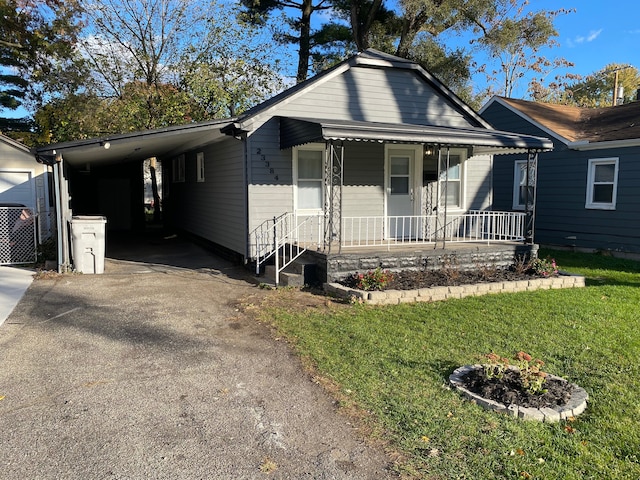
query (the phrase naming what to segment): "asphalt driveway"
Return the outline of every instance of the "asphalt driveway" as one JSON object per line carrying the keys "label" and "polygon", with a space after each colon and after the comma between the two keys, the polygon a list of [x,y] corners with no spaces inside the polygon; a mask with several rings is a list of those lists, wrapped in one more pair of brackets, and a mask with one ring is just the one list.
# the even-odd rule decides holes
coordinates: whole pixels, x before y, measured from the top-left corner
{"label": "asphalt driveway", "polygon": [[251,301],[251,295],[260,295],[260,290],[247,279],[245,271],[192,245],[177,241],[164,257],[147,244],[144,249],[153,259],[148,263],[128,262],[114,250],[114,260],[107,260],[104,275],[67,275],[35,280],[0,330],[0,477],[10,479],[248,479],[278,478],[343,479],[373,479],[392,478],[384,452],[365,444],[347,418],[338,413],[332,399],[306,375],[287,345],[274,339],[264,327],[245,316],[237,307],[239,301]]}

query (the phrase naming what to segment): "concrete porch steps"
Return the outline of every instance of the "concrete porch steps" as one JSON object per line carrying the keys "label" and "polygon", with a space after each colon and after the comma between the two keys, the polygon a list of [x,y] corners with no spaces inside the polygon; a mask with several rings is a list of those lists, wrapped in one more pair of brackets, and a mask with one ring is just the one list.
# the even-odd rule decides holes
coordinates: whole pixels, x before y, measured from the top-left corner
{"label": "concrete porch steps", "polygon": [[[302,287],[313,284],[317,282],[316,271],[317,264],[312,260],[304,257],[300,257],[287,267],[284,271],[280,272],[280,286]],[[275,265],[266,265],[264,276],[262,279],[264,283],[275,285]]]}

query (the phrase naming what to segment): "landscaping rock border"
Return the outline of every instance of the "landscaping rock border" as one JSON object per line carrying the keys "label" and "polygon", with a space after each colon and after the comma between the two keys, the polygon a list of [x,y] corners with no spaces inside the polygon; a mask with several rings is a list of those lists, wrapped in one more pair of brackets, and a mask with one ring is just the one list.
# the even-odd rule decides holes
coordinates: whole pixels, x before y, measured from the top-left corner
{"label": "landscaping rock border", "polygon": [[[576,417],[585,411],[589,397],[586,391],[577,385],[573,384],[574,390],[569,401],[566,405],[549,408],[540,408],[524,407],[513,404],[507,406],[503,404],[483,397],[465,388],[463,379],[466,374],[473,370],[483,367],[480,365],[466,365],[455,370],[449,377],[450,384],[470,400],[476,403],[486,409],[492,410],[522,419],[538,421],[548,423],[552,423],[572,417]],[[560,377],[548,375],[551,378],[567,381]]]}
{"label": "landscaping rock border", "polygon": [[324,289],[328,294],[362,303],[378,305],[423,302],[430,302],[496,293],[507,293],[545,289],[576,288],[585,286],[585,278],[582,276],[563,273],[557,276],[545,278],[487,283],[481,283],[457,286],[445,286],[407,290],[364,291],[346,287],[338,283],[324,283]]}

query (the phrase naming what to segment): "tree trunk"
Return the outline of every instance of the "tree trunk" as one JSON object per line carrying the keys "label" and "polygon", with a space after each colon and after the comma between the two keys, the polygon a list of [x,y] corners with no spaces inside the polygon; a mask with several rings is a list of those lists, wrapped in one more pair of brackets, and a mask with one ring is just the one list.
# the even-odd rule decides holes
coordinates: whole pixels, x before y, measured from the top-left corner
{"label": "tree trunk", "polygon": [[299,83],[306,80],[308,72],[311,46],[310,47],[311,27],[311,15],[313,12],[313,7],[312,0],[304,0],[301,10],[299,48],[299,56],[298,69],[296,78],[296,82]]}
{"label": "tree trunk", "polygon": [[161,220],[161,200],[158,191],[157,179],[156,174],[156,157],[152,157],[150,160],[150,171],[152,190],[153,197],[154,203],[153,207],[154,209],[154,222],[158,224]]}

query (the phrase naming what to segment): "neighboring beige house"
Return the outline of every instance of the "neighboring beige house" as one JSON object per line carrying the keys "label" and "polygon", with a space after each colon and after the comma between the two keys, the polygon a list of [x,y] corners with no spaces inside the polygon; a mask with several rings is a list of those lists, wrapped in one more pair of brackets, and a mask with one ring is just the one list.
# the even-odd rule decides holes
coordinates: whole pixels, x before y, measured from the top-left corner
{"label": "neighboring beige house", "polygon": [[[35,260],[32,248],[36,243],[40,243],[51,236],[51,230],[54,225],[51,214],[53,209],[50,200],[50,183],[48,167],[37,162],[35,156],[28,147],[0,133],[0,233],[5,240],[0,246],[0,263],[24,263]],[[29,246],[21,249],[19,254],[16,254],[15,240],[11,241],[12,247],[9,253],[9,237],[16,235],[17,225],[31,225],[31,229],[37,237],[35,241],[29,240]],[[37,218],[37,222],[33,222],[33,218]],[[37,227],[34,232],[33,227]]]}

